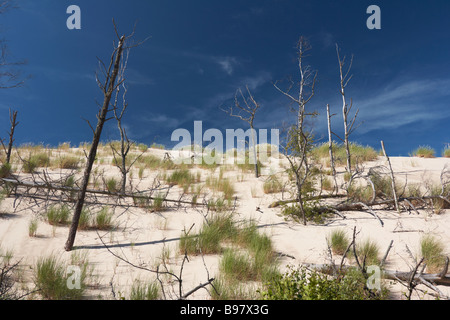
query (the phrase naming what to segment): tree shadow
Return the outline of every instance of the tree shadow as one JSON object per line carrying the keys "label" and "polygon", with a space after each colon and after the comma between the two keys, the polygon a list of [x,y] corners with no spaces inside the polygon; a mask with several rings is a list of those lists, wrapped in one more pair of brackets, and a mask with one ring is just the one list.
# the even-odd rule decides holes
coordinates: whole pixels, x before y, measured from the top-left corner
{"label": "tree shadow", "polygon": [[[106,246],[106,247],[111,248],[119,248],[134,247],[138,247],[152,245],[171,242],[178,241],[180,240],[179,236],[178,238],[164,239],[152,241],[135,243],[122,243],[107,245]],[[90,245],[74,246],[73,250],[90,249],[104,249],[105,245],[101,244],[93,244],[95,245]]]}

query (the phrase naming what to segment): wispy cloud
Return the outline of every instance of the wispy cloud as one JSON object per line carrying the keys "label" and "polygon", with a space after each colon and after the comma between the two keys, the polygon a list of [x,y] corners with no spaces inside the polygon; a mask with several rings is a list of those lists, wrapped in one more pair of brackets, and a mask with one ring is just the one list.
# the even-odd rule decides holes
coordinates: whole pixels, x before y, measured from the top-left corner
{"label": "wispy cloud", "polygon": [[422,80],[411,80],[400,83],[394,83],[372,94],[370,97],[362,99],[355,99],[355,107],[359,108],[360,112],[359,119],[364,120],[364,125],[358,130],[363,134],[375,129],[387,129],[394,128],[423,120],[434,120],[450,116],[449,100],[450,96],[448,89],[450,86],[450,79],[424,79]]}
{"label": "wispy cloud", "polygon": [[229,75],[231,76],[233,74],[234,70],[234,68],[238,65],[238,61],[235,57],[231,57],[228,56],[224,57],[214,57],[213,59],[222,69],[224,71]]}

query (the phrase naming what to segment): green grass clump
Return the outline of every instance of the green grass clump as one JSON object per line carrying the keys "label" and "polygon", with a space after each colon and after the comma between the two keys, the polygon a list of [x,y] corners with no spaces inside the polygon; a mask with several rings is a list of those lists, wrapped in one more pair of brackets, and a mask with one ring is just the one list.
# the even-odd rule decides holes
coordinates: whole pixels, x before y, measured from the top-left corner
{"label": "green grass clump", "polygon": [[30,157],[28,160],[24,160],[23,165],[23,171],[26,173],[33,173],[36,169],[38,166],[36,160]]}
{"label": "green grass clump", "polygon": [[44,152],[39,152],[41,153],[34,154],[30,156],[30,161],[33,161],[36,165],[38,167],[49,167],[50,165],[50,158],[48,154]]}
{"label": "green grass clump", "polygon": [[441,272],[445,264],[444,244],[437,239],[431,235],[425,235],[420,241],[421,254],[424,259],[425,264],[426,262],[428,272],[432,273],[436,273]]}
{"label": "green grass clump", "polygon": [[67,274],[68,266],[61,262],[59,259],[52,255],[48,257],[39,259],[36,264],[34,279],[34,282],[40,293],[44,299],[55,300],[78,300],[82,297],[86,287],[85,281],[86,279],[86,273],[81,271],[80,280],[80,287],[71,289],[68,285],[70,274]]}
{"label": "green grass clump", "polygon": [[222,247],[221,245],[223,241],[231,240],[235,235],[237,231],[236,227],[232,219],[231,215],[227,214],[221,215],[216,214],[208,223],[203,225],[202,228],[197,235],[182,235],[180,241],[180,250],[182,253],[186,252],[189,254],[216,254],[222,252]]}
{"label": "green grass clump", "polygon": [[369,185],[365,186],[360,186],[353,183],[348,188],[348,197],[354,202],[358,202],[369,203],[372,201],[373,195],[373,191],[371,187]]}
{"label": "green grass clump", "polygon": [[330,234],[328,239],[327,240],[329,246],[334,254],[343,255],[348,247],[350,243],[350,241],[346,234],[346,232],[342,229],[334,229]]}
{"label": "green grass clump", "polygon": [[226,200],[231,200],[233,197],[235,193],[234,185],[232,183],[229,179],[219,177],[219,178],[208,176],[204,185],[214,191],[218,191],[223,193],[223,198]]}
{"label": "green grass clump", "polygon": [[167,178],[167,182],[171,185],[179,185],[180,187],[189,186],[196,181],[196,179],[194,175],[192,175],[188,169],[178,169],[180,170],[176,170]]}
{"label": "green grass clump", "polygon": [[414,151],[413,152],[413,156],[425,158],[434,158],[435,156],[435,150],[429,146],[421,146]]}
{"label": "green grass clump", "polygon": [[276,176],[272,175],[264,182],[263,186],[263,190],[265,194],[276,193],[278,193],[282,191],[282,185],[278,178]]}
{"label": "green grass clump", "polygon": [[165,195],[161,194],[157,194],[157,195],[153,197],[153,200],[150,206],[150,209],[154,212],[159,212],[164,211],[164,207]]}
{"label": "green grass clump", "polygon": [[147,284],[143,284],[139,281],[135,281],[132,286],[130,294],[130,300],[157,300],[160,298],[160,294],[159,290],[158,285],[156,282],[152,282]]}
{"label": "green grass clump", "polygon": [[76,169],[78,168],[80,163],[80,159],[74,156],[63,156],[57,160],[56,166],[61,169]]}
{"label": "green grass clump", "polygon": [[253,286],[249,286],[248,283],[243,282],[236,279],[231,279],[223,275],[218,275],[212,283],[215,289],[211,291],[211,296],[213,300],[258,300],[257,290]]}
{"label": "green grass clump", "polygon": [[114,226],[112,222],[113,214],[110,210],[109,207],[105,206],[96,214],[92,227],[99,230],[109,230],[113,228]]}
{"label": "green grass clump", "polygon": [[70,208],[66,205],[54,205],[49,207],[45,214],[48,222],[51,225],[67,225],[69,220],[70,212]]}
{"label": "green grass clump", "polygon": [[106,190],[111,193],[115,193],[119,191],[118,181],[113,177],[106,179]]}
{"label": "green grass clump", "polygon": [[28,227],[28,233],[30,237],[36,237],[37,233],[38,224],[38,220],[34,218],[30,220]]}
{"label": "green grass clump", "polygon": [[358,258],[361,262],[365,260],[367,266],[368,265],[378,265],[380,262],[379,253],[380,255],[380,249],[377,243],[371,240],[372,239],[368,239],[363,242],[356,245],[356,252],[358,256]]}
{"label": "green grass clump", "polygon": [[448,158],[450,158],[450,146],[448,146],[444,149],[443,154],[442,152],[443,157]]}
{"label": "green grass clump", "polygon": [[[349,146],[351,156],[351,160],[353,164],[357,162],[359,163],[376,160],[378,156],[376,150],[369,146],[363,146],[359,144],[355,143],[350,143]],[[329,155],[329,146],[327,142],[313,148],[311,152],[313,158],[317,161],[323,161],[326,165],[330,166]],[[341,143],[333,143],[332,150],[336,166],[345,166],[347,157],[346,152],[345,145]]]}

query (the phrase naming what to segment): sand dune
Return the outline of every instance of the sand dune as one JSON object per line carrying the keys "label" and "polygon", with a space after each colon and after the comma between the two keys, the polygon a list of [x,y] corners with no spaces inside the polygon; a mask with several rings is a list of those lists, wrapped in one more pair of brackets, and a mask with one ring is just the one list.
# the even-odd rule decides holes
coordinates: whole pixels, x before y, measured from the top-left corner
{"label": "sand dune", "polygon": [[[305,226],[280,216],[281,208],[269,208],[270,203],[281,199],[281,194],[263,194],[263,184],[267,176],[255,178],[252,172],[244,172],[236,169],[224,171],[223,176],[231,179],[234,183],[237,199],[234,215],[236,219],[256,219],[260,231],[268,234],[273,242],[274,250],[285,255],[280,260],[280,267],[305,263],[329,263],[326,238],[334,228],[344,228],[350,235],[355,225],[359,233],[358,238],[376,240],[383,254],[390,242],[394,241],[387,260],[386,269],[408,271],[414,263],[408,253],[407,247],[418,257],[420,238],[425,234],[433,234],[445,244],[447,253],[450,253],[450,209],[437,215],[420,209],[420,215],[404,210],[399,214],[393,210],[377,212],[385,226],[380,225],[379,221],[366,212],[344,212],[346,219],[335,216],[328,219],[325,225],[309,224]],[[99,235],[114,253],[143,268],[155,269],[164,259],[175,273],[179,270],[183,257],[178,250],[178,243],[183,231],[194,225],[193,231],[198,230],[205,220],[205,211],[189,206],[178,208],[171,207],[162,212],[150,213],[135,207],[116,209],[114,219],[117,228],[113,231],[79,231],[75,242],[76,252],[87,252],[89,261],[94,270],[86,298],[91,299],[113,299],[111,281],[116,294],[128,298],[131,286],[135,280],[150,281],[155,279],[155,274],[126,264],[107,251],[100,240]],[[69,261],[72,253],[64,251],[64,245],[69,229],[63,226],[53,227],[40,218],[36,237],[29,237],[28,232],[29,221],[44,209],[33,207],[33,202],[22,201],[19,206],[14,208],[14,198],[7,198],[1,205],[0,226],[0,247],[12,251],[14,260],[20,260],[24,271],[23,282],[31,286],[33,269],[38,258],[52,254]],[[429,180],[438,182],[441,170],[450,163],[450,159],[443,158],[429,159],[402,157],[391,157],[392,164],[398,180],[421,183]],[[192,256],[184,266],[183,275],[183,288],[185,292],[206,281],[209,273],[211,277],[218,273],[220,255],[206,255],[203,260],[201,256]],[[155,173],[146,169],[140,188],[150,186]],[[401,299],[405,288],[398,284],[391,286],[394,299]],[[210,299],[209,293],[203,289],[196,292],[190,299]],[[365,164],[365,169],[386,163],[383,157]],[[102,165],[106,175],[117,175],[117,169],[109,165]],[[178,289],[175,284],[173,290],[167,290],[168,298],[176,298]],[[201,174],[201,182],[210,174],[209,170],[196,168]],[[150,149],[147,153],[163,156],[165,151]],[[438,287],[441,291],[450,296],[450,288]],[[413,298],[433,298],[424,294]],[[132,178],[138,182],[136,171]],[[213,173],[218,176],[219,168]],[[177,188],[173,188],[175,198]],[[34,294],[33,299],[40,298]],[[337,262],[341,257],[335,257]]]}

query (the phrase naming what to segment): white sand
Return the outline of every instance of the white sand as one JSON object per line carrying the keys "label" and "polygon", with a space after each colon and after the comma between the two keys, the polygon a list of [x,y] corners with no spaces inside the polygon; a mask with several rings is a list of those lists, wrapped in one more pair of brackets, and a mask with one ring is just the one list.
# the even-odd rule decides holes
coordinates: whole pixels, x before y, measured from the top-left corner
{"label": "white sand", "polygon": [[[420,210],[420,215],[403,211],[400,215],[393,211],[377,211],[384,223],[384,227],[372,216],[365,212],[344,212],[346,220],[334,215],[325,225],[310,224],[305,226],[292,221],[286,221],[280,214],[281,208],[267,208],[273,201],[281,199],[281,194],[264,195],[262,187],[267,175],[256,179],[252,173],[243,174],[238,171],[226,171],[225,176],[234,178],[238,201],[236,211],[236,219],[256,219],[261,227],[261,231],[271,236],[276,251],[296,258],[284,257],[280,261],[282,266],[289,264],[297,266],[302,263],[328,263],[326,237],[334,228],[344,228],[350,237],[354,226],[359,230],[358,239],[363,240],[369,238],[377,242],[383,255],[392,239],[394,243],[387,260],[387,269],[408,271],[414,263],[406,249],[407,245],[415,256],[419,256],[419,240],[425,234],[433,234],[445,244],[447,253],[450,254],[450,210],[446,210],[438,215],[431,215],[424,210]],[[136,265],[154,270],[161,263],[164,249],[168,252],[170,268],[177,274],[183,257],[178,251],[178,240],[184,229],[189,229],[195,222],[194,231],[201,227],[204,220],[201,210],[189,208],[173,209],[159,213],[149,213],[137,208],[132,208],[125,211],[117,209],[116,216],[117,231],[112,232],[99,231],[112,251]],[[22,202],[15,213],[13,207],[14,200],[10,198],[2,202],[1,211],[6,213],[0,219],[0,245],[2,249],[13,251],[13,261],[21,259],[21,264],[25,266],[24,277],[25,281],[31,282],[34,267],[38,258],[53,254],[70,261],[71,253],[64,252],[64,246],[68,232],[68,227],[52,227],[41,219],[38,226],[37,237],[28,237],[28,223],[36,214]],[[75,240],[76,251],[87,251],[90,264],[94,267],[94,277],[90,282],[93,286],[88,289],[88,298],[97,299],[112,299],[110,282],[112,279],[116,295],[120,294],[127,298],[132,284],[134,280],[155,280],[155,274],[129,266],[115,257],[104,248],[96,231],[79,231]],[[391,158],[393,168],[400,180],[407,178],[408,183],[430,181],[439,181],[440,172],[446,164],[450,166],[450,159],[441,158],[427,159],[400,157]],[[210,277],[217,275],[220,256],[205,256],[204,260],[200,257],[190,257],[183,270],[183,288],[184,294],[197,285],[207,280],[207,271]],[[401,299],[405,288],[398,284],[391,287],[395,299]],[[200,299],[210,299],[207,290],[200,290],[189,298]],[[385,163],[384,158],[365,164],[366,168]],[[147,181],[142,183],[141,188],[151,184],[151,175],[145,170]],[[169,292],[167,298],[175,298],[178,293],[177,283],[173,291]],[[441,291],[450,296],[450,288],[439,286]],[[117,169],[105,165],[109,168],[107,174],[117,174]],[[164,151],[152,149],[148,151],[162,155]],[[419,295],[413,298],[432,298],[429,296]],[[203,181],[208,172],[202,169]],[[340,262],[340,257],[335,257],[336,262]]]}

